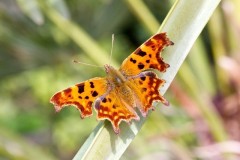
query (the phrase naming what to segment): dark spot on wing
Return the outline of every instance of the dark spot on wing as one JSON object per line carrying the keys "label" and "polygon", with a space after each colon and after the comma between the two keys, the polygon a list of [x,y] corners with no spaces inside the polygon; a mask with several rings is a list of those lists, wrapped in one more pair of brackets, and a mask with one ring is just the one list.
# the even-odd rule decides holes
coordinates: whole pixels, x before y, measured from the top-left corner
{"label": "dark spot on wing", "polygon": [[89,99],[89,96],[86,96],[85,99]]}
{"label": "dark spot on wing", "polygon": [[135,65],[136,62],[137,61],[132,58],[130,58],[130,61],[134,63]]}
{"label": "dark spot on wing", "polygon": [[80,94],[84,92],[84,83],[82,83],[78,85],[78,93]]}
{"label": "dark spot on wing", "polygon": [[141,77],[140,79],[143,81],[145,81],[146,77]]}
{"label": "dark spot on wing", "polygon": [[143,69],[144,68],[144,64],[140,63],[139,62],[138,67],[139,69]]}
{"label": "dark spot on wing", "polygon": [[98,92],[94,91],[92,94],[93,97],[96,97],[98,94]]}
{"label": "dark spot on wing", "polygon": [[90,87],[93,88],[94,88],[94,83],[92,82],[90,82]]}
{"label": "dark spot on wing", "polygon": [[150,63],[150,60],[146,60],[146,63]]}
{"label": "dark spot on wing", "polygon": [[108,102],[107,101],[107,99],[105,98],[101,101],[104,103]]}
{"label": "dark spot on wing", "polygon": [[143,92],[147,91],[147,88],[142,88],[141,91]]}
{"label": "dark spot on wing", "polygon": [[146,54],[146,52],[142,51],[140,48],[134,53],[142,57],[144,57]]}

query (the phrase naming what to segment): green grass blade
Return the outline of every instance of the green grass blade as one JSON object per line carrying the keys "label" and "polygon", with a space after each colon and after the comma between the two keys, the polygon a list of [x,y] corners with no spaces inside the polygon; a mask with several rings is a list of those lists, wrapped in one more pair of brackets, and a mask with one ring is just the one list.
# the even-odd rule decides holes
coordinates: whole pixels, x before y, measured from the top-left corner
{"label": "green grass blade", "polygon": [[[188,53],[197,37],[201,32],[200,28],[203,28],[206,24],[216,7],[221,0],[209,1],[205,0],[200,2],[196,1],[192,2],[192,1],[185,2],[179,0],[176,6],[176,10],[181,10],[177,13],[176,11],[169,15],[172,18],[169,18],[170,24],[168,23],[161,28],[166,31],[170,29],[169,36],[172,37],[172,40],[176,42],[182,44],[173,47],[168,50],[175,50],[166,56],[166,61],[171,63],[169,64],[174,64],[174,67],[169,68],[168,72],[163,75],[163,78],[167,80],[167,82],[171,82],[172,74],[174,73],[175,67],[179,67],[184,59],[182,58]],[[208,123],[213,135],[217,141],[221,141],[226,140],[226,134],[220,119],[216,113],[209,104],[207,106],[203,105],[203,101],[199,99],[200,105],[199,109],[203,112],[204,117]],[[186,2],[188,7],[181,8]],[[195,97],[198,97],[198,93],[194,93]],[[171,19],[177,16],[181,18]],[[188,17],[192,17],[192,20],[186,18]],[[189,13],[189,16],[184,14]],[[174,37],[178,40],[175,41]],[[180,17],[185,17],[185,19]],[[165,88],[162,89],[165,90]],[[167,87],[169,86],[164,86]]]}
{"label": "green grass blade", "polygon": [[207,54],[203,54],[208,52],[206,50],[206,49],[203,44],[203,40],[202,38],[198,38],[191,51],[191,53],[188,57],[191,63],[190,63],[194,73],[197,76],[195,76],[199,81],[201,83],[200,87],[199,85],[200,89],[203,89],[208,92],[210,96],[215,95],[217,91],[216,84],[214,81],[214,77],[212,76],[213,72],[208,68],[211,68],[211,65],[208,58]]}
{"label": "green grass blade", "polygon": [[[109,57],[110,53],[105,52],[96,42],[93,38],[92,38],[79,26],[78,26],[70,20],[62,16],[49,4],[45,2],[39,0],[39,4],[42,9],[47,16],[57,27],[57,28],[70,38],[87,54],[92,60],[96,62],[96,64],[102,65],[103,60],[109,60]],[[113,60],[112,59],[111,64],[115,65],[118,63]]]}
{"label": "green grass blade", "polygon": [[127,0],[125,0],[126,3],[134,14],[135,14],[144,26],[144,27],[152,33],[155,33],[157,29],[158,29],[160,24],[157,20],[151,13],[149,10],[141,0],[137,1]]}

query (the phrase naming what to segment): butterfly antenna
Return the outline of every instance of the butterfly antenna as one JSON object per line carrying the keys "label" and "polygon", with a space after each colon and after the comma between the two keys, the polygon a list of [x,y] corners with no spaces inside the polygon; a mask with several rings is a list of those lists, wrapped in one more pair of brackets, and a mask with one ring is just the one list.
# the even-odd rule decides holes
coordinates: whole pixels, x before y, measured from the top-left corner
{"label": "butterfly antenna", "polygon": [[81,64],[93,67],[103,68],[103,66],[100,66],[86,63],[80,61],[74,60],[72,61],[75,63]]}
{"label": "butterfly antenna", "polygon": [[114,38],[114,34],[112,34],[112,43],[110,56],[109,60],[109,64],[110,66],[111,62],[113,51]]}

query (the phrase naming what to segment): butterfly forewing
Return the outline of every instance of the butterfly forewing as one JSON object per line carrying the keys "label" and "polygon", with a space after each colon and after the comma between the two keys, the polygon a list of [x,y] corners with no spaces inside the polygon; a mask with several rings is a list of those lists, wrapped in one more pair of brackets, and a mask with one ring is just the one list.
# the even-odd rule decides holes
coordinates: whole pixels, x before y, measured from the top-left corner
{"label": "butterfly forewing", "polygon": [[136,75],[140,73],[141,71],[146,70],[152,68],[152,69],[156,69],[164,73],[169,66],[169,64],[165,63],[161,57],[160,56],[161,51],[167,46],[172,45],[173,45],[173,42],[172,42],[167,38],[166,33],[161,33],[155,35],[148,40],[144,43],[125,59],[120,68],[120,72],[125,75]]}
{"label": "butterfly forewing", "polygon": [[81,112],[81,116],[82,118],[87,117],[92,115],[92,105],[95,100],[100,96],[104,94],[107,90],[107,83],[106,78],[94,78],[75,85],[62,91],[58,92],[51,98],[50,102],[54,104],[56,111],[60,111],[64,106],[71,105],[75,106]]}

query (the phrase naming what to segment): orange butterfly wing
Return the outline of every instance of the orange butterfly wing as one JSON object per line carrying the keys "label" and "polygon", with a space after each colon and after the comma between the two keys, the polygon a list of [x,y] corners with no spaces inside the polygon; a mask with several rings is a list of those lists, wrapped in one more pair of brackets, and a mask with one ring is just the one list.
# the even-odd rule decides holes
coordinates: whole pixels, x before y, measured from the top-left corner
{"label": "orange butterfly wing", "polygon": [[75,85],[62,91],[56,93],[50,100],[50,101],[54,106],[56,111],[60,111],[64,106],[72,105],[76,107],[80,112],[82,118],[84,118],[92,115],[92,105],[95,100],[106,92],[108,87],[106,78],[94,78]]}
{"label": "orange butterfly wing", "polygon": [[173,45],[173,42],[172,42],[167,38],[166,33],[161,33],[153,36],[144,43],[138,48],[129,56],[124,60],[119,70],[122,74],[127,75],[136,75],[140,73],[141,71],[152,68],[152,69],[156,69],[164,73],[169,66],[169,64],[165,63],[161,57],[160,54],[164,47],[171,45]]}
{"label": "orange butterfly wing", "polygon": [[161,102],[166,105],[169,105],[169,102],[162,96],[160,94],[158,90],[165,82],[165,80],[159,79],[155,73],[150,71],[147,71],[140,73],[137,77],[130,80],[130,82],[133,84],[130,86],[134,86],[132,89],[136,95],[138,101],[137,106],[141,112],[144,117],[145,117],[150,109],[153,109],[152,105],[153,101],[157,101]]}
{"label": "orange butterfly wing", "polygon": [[134,97],[132,92],[131,89],[124,85],[121,86],[117,87],[110,91],[111,92],[104,95],[103,95],[101,99],[96,100],[95,105],[95,107],[97,111],[97,119],[100,120],[108,119],[112,124],[114,130],[118,135],[119,131],[119,125],[121,121],[123,121],[130,122],[132,119],[139,120],[139,117],[132,107],[136,106]]}
{"label": "orange butterfly wing", "polygon": [[137,106],[141,112],[143,116],[147,116],[148,110],[153,109],[152,104],[153,101],[159,101],[166,105],[170,103],[161,95],[158,90],[166,81],[158,78],[156,74],[150,71],[144,71],[150,69],[155,69],[164,73],[170,65],[164,62],[160,54],[165,47],[174,44],[167,37],[166,33],[161,33],[153,36],[144,43],[138,48],[128,57],[124,61],[119,69],[122,74],[129,77],[130,85],[132,89],[136,95],[136,97],[138,104]]}

